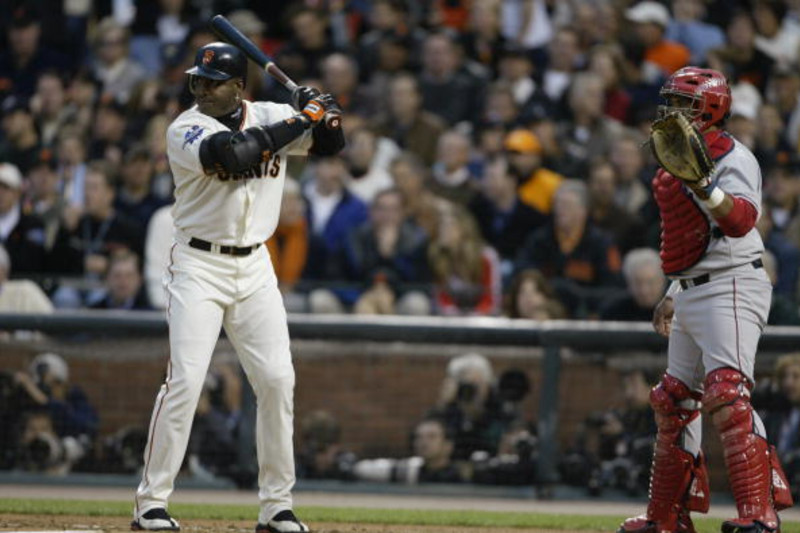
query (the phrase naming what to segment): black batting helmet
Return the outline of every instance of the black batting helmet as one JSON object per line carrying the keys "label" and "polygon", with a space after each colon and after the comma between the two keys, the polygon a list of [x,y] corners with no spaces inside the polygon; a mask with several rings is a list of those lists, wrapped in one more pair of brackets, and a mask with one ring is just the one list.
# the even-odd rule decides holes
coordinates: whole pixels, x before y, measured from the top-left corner
{"label": "black batting helmet", "polygon": [[218,80],[228,80],[234,78],[242,78],[246,83],[247,67],[247,59],[243,52],[235,46],[221,42],[213,42],[198,49],[195,59],[194,66],[186,71],[186,74]]}

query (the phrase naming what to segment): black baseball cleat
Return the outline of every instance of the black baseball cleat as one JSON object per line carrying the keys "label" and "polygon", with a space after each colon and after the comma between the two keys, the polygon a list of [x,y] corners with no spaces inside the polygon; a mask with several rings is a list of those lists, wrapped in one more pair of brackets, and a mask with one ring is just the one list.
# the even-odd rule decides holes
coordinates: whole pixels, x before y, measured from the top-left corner
{"label": "black baseball cleat", "polygon": [[723,522],[721,528],[722,533],[780,533],[780,523],[773,523],[771,527],[758,520],[742,519],[734,519]]}
{"label": "black baseball cleat", "polygon": [[255,529],[256,533],[284,533],[307,532],[311,531],[304,523],[300,522],[291,510],[284,510],[275,515],[267,524],[258,524]]}
{"label": "black baseball cleat", "polygon": [[179,523],[171,517],[165,509],[161,508],[156,508],[148,511],[132,522],[131,527],[131,531],[180,531]]}

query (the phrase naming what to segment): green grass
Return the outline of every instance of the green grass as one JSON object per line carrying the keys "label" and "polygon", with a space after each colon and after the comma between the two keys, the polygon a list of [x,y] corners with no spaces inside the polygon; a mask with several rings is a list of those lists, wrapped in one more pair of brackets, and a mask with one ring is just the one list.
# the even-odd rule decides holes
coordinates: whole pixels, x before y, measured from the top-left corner
{"label": "green grass", "polygon": [[[615,531],[623,516],[595,516],[531,513],[516,513],[464,510],[426,510],[422,511],[399,509],[394,510],[350,508],[302,507],[297,512],[307,522],[393,524],[406,525],[458,526],[480,528],[498,527],[515,528],[535,528]],[[130,516],[131,511],[130,502],[65,500],[44,500],[0,499],[0,513],[49,515]],[[257,507],[253,505],[171,504],[170,511],[182,521],[195,519],[254,520]],[[698,518],[695,522],[699,533],[715,533],[719,531],[720,519]],[[782,533],[800,533],[800,522],[783,522]]]}

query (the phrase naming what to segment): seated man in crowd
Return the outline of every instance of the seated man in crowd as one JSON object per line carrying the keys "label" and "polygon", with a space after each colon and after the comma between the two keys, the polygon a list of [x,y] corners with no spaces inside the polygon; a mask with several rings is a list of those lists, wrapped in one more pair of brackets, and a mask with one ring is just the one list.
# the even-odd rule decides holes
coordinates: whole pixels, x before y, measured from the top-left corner
{"label": "seated man in crowd", "polygon": [[624,258],[622,268],[628,292],[620,296],[612,299],[601,309],[600,316],[601,320],[635,321],[651,322],[654,309],[663,296],[665,289],[666,280],[661,267],[661,262],[658,252],[649,248],[638,248],[630,251]]}
{"label": "seated man in crowd", "polygon": [[107,273],[105,277],[105,283],[106,293],[102,299],[90,305],[91,309],[142,310],[151,310],[152,308],[148,300],[147,293],[143,284],[139,257],[133,252],[126,250],[121,250],[111,255]]}

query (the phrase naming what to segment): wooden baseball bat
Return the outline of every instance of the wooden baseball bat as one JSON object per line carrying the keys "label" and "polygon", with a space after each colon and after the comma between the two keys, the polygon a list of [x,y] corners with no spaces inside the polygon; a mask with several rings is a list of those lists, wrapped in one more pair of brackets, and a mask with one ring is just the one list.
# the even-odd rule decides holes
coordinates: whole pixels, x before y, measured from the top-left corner
{"label": "wooden baseball bat", "polygon": [[[219,37],[240,49],[248,57],[290,91],[294,91],[298,86],[285,72],[276,65],[274,61],[248,38],[223,15],[216,15],[211,19],[210,26]],[[337,114],[328,113],[325,117],[325,123],[328,128],[338,128],[341,124],[341,117]]]}

